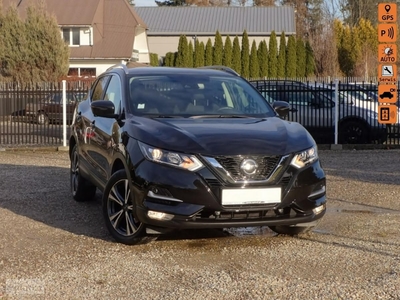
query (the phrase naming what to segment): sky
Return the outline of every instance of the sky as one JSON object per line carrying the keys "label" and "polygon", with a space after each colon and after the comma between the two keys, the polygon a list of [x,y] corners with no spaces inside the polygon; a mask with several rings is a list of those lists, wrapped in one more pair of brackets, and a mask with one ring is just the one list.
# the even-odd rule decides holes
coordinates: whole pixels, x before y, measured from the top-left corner
{"label": "sky", "polygon": [[157,6],[155,2],[155,0],[134,0],[135,6]]}

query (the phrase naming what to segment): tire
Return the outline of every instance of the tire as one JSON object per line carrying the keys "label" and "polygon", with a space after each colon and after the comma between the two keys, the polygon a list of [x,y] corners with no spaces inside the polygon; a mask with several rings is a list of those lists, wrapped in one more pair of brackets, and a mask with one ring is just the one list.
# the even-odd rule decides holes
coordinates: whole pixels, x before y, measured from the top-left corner
{"label": "tire", "polygon": [[339,130],[339,140],[341,144],[365,144],[371,142],[369,141],[368,132],[368,127],[361,121],[347,121],[340,125]]}
{"label": "tire", "polygon": [[92,200],[95,196],[96,192],[96,186],[80,175],[79,158],[77,145],[75,145],[71,153],[70,162],[71,160],[70,169],[70,186],[72,195],[74,200],[78,202],[83,202]]}
{"label": "tire", "polygon": [[49,119],[47,115],[43,112],[39,112],[36,117],[37,124],[42,125],[48,125],[49,123]]}
{"label": "tire", "polygon": [[102,207],[104,220],[107,228],[114,239],[118,242],[128,245],[132,245],[141,242],[145,232],[145,225],[137,219],[135,212],[135,206],[133,196],[130,190],[129,183],[125,170],[119,170],[112,175],[106,186],[103,194]]}
{"label": "tire", "polygon": [[269,226],[270,229],[275,232],[279,234],[289,235],[292,236],[300,234],[304,234],[312,230],[313,228],[317,226],[320,221],[319,219],[314,226],[295,226],[285,225],[273,226]]}

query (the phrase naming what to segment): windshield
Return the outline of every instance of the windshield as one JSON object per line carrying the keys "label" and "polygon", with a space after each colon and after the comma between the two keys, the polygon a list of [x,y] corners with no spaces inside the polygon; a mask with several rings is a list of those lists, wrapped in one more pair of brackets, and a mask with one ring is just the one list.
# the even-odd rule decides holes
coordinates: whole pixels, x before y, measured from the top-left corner
{"label": "windshield", "polygon": [[238,77],[220,76],[211,76],[187,74],[172,75],[150,75],[130,78],[129,82],[130,94],[130,109],[134,114],[148,116],[160,115],[173,117],[174,116],[180,117],[205,116],[213,117],[234,116],[267,117],[271,117],[276,115],[275,111],[259,93],[249,84],[243,79]]}

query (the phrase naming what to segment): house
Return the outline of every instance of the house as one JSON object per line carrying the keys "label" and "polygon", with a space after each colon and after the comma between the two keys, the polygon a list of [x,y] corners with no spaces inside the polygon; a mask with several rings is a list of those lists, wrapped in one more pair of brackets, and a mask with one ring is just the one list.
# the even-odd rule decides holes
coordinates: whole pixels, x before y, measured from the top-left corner
{"label": "house", "polygon": [[218,30],[224,41],[227,35],[231,36],[231,41],[237,35],[241,45],[241,36],[244,30],[248,32],[250,47],[254,39],[258,47],[259,42],[265,39],[267,43],[273,30],[279,37],[283,31],[287,37],[296,34],[295,21],[295,11],[292,6],[246,7],[196,7],[192,6],[178,7],[172,7],[164,6],[162,7],[135,7],[134,9],[140,17],[147,24],[148,28],[147,33],[150,53],[156,53],[159,57],[163,57],[168,52],[175,52],[178,48],[179,39],[181,35],[186,35],[189,41],[198,39],[206,44],[210,37],[213,44],[216,31]]}
{"label": "house", "polygon": [[[112,65],[134,61],[138,63],[150,63],[146,31],[147,26],[132,8],[126,0],[45,0],[46,8],[49,13],[55,15],[60,28],[60,33],[70,47],[70,67],[69,76],[91,77],[99,75]],[[27,6],[40,0],[3,0],[3,5],[5,9],[12,4],[17,6],[19,13],[22,18],[26,15]]]}

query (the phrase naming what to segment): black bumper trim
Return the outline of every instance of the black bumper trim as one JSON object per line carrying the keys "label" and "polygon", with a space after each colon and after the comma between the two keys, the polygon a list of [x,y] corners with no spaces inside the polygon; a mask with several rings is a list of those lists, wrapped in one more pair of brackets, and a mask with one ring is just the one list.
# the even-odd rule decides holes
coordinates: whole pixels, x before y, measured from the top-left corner
{"label": "black bumper trim", "polygon": [[185,229],[201,229],[241,227],[271,226],[288,225],[294,225],[302,223],[307,223],[315,221],[323,217],[326,211],[325,210],[317,215],[313,214],[302,216],[297,216],[286,218],[279,216],[271,218],[239,220],[219,219],[188,219],[183,217],[175,216],[172,220],[166,221],[155,220],[148,217],[145,209],[137,207],[137,213],[138,217],[143,223],[166,228]]}

